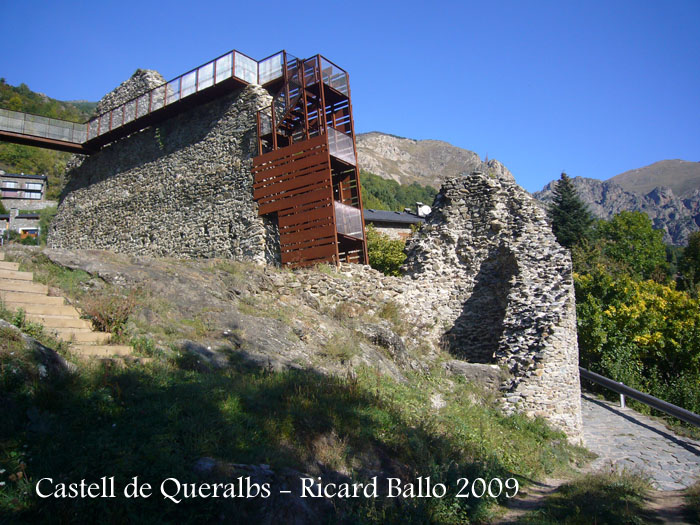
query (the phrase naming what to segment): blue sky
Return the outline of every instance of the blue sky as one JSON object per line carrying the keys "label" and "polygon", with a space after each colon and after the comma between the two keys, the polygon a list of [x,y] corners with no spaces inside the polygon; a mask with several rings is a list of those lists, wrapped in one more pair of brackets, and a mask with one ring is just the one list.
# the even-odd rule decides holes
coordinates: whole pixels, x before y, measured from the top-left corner
{"label": "blue sky", "polygon": [[385,2],[379,1],[237,2],[61,1],[0,2],[3,24],[0,75],[13,85],[24,82],[32,89],[62,100],[78,99],[97,100],[140,68],[156,69],[169,79],[234,48],[259,60],[283,48],[300,57],[321,53],[349,71],[350,76],[356,132],[379,131],[417,139],[439,139],[503,162],[527,190],[536,191],[564,170],[571,175],[604,179],[669,157],[700,162],[700,1],[581,1]]}

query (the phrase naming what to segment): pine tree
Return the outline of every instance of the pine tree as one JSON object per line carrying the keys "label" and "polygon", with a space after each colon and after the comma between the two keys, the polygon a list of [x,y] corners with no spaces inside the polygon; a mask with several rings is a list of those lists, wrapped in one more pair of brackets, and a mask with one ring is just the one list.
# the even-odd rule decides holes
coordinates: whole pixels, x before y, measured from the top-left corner
{"label": "pine tree", "polygon": [[553,200],[548,209],[548,214],[552,224],[552,230],[558,242],[564,247],[571,248],[588,237],[594,219],[584,202],[579,197],[570,179],[566,173],[562,173],[560,180],[555,184]]}

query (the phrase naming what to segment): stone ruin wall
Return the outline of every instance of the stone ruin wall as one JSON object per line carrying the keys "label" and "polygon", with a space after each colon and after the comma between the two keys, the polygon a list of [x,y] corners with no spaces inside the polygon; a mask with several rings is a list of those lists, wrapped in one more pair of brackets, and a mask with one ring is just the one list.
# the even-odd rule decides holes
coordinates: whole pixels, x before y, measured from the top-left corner
{"label": "stone ruin wall", "polygon": [[576,440],[581,436],[580,384],[574,289],[570,254],[556,242],[543,211],[529,194],[517,185],[508,170],[496,161],[492,161],[478,172],[446,181],[436,199],[433,212],[422,229],[408,242],[405,272],[414,282],[414,291],[409,293],[411,303],[425,303],[440,314],[443,323],[433,334],[453,356],[468,362],[497,364],[508,369],[508,379],[501,385],[506,412],[522,411],[532,416],[541,416]]}
{"label": "stone ruin wall", "polygon": [[[479,172],[445,181],[424,227],[409,240],[405,278],[386,277],[364,266],[352,270],[353,281],[322,276],[303,278],[304,295],[310,303],[374,302],[391,300],[402,306],[408,322],[419,329],[420,337],[448,350],[457,361],[502,367],[508,372],[500,387],[506,412],[520,411],[545,418],[552,425],[565,431],[573,442],[581,439],[581,418],[575,310],[571,262],[568,253],[556,243],[542,211],[502,165],[493,160]],[[270,97],[260,86],[250,86],[111,144],[98,153],[75,163],[48,238],[50,248],[103,249],[140,255],[245,259],[271,263],[279,259],[275,225],[259,217],[252,196],[251,158],[255,155],[257,109],[269,105]],[[103,99],[98,109],[103,112],[163,82],[158,73],[139,70],[132,78]]]}
{"label": "stone ruin wall", "polygon": [[[256,111],[270,104],[270,97],[262,87],[251,85],[112,143],[97,153],[76,161],[68,173],[68,183],[63,193],[56,218],[49,232],[48,245],[52,248],[88,249],[106,249],[129,254],[188,258],[211,257],[244,259],[273,263],[279,258],[275,248],[276,225],[258,216],[252,194],[251,161],[256,152]],[[164,82],[157,72],[138,70],[133,77],[102,99],[97,111],[106,111]]]}
{"label": "stone ruin wall", "polygon": [[[409,333],[404,336],[415,345],[427,340],[436,348],[445,348],[455,359],[444,363],[446,369],[458,368],[461,375],[478,376],[480,382],[501,382],[496,387],[502,394],[501,402],[506,413],[520,412],[542,417],[555,427],[564,431],[572,442],[580,443],[582,430],[575,305],[571,263],[569,253],[557,244],[542,210],[527,192],[517,185],[508,171],[499,163],[492,161],[479,172],[445,181],[425,225],[409,241],[404,278],[388,277],[368,267],[342,265],[339,277],[316,273],[300,273],[296,276],[304,299],[310,306],[331,311],[340,307],[344,312],[379,312],[386,302],[398,303]],[[408,363],[412,368],[421,369],[421,363]],[[493,368],[501,368],[506,373],[499,373]]]}

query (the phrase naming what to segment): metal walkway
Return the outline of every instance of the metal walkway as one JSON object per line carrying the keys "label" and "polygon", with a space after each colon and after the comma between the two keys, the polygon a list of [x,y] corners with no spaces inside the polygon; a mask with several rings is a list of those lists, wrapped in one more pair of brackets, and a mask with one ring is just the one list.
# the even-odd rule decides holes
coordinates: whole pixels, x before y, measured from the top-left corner
{"label": "metal walkway", "polygon": [[0,109],[0,140],[50,149],[86,154],[94,153],[107,143],[157,123],[193,106],[210,101],[226,93],[252,83],[266,86],[280,80],[284,73],[284,52],[280,52],[258,62],[244,54],[234,50],[215,59],[81,124],[4,109]]}

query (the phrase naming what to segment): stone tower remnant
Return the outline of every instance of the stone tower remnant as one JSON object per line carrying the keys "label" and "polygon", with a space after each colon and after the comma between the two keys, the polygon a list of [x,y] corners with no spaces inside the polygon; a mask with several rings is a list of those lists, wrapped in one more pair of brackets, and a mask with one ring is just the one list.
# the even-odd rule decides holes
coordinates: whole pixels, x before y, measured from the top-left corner
{"label": "stone tower remnant", "polygon": [[567,433],[574,441],[580,438],[582,429],[575,302],[570,254],[556,242],[543,210],[530,195],[516,184],[510,172],[501,164],[492,160],[473,173],[446,181],[436,198],[432,213],[421,230],[408,241],[405,269],[431,310],[440,312],[447,329],[438,334],[444,347],[457,358],[466,362],[495,364],[507,369],[508,377],[501,387],[505,412],[521,411],[533,416],[540,416]]}

